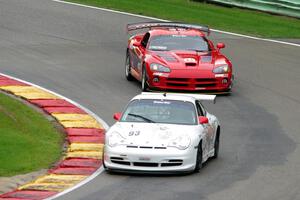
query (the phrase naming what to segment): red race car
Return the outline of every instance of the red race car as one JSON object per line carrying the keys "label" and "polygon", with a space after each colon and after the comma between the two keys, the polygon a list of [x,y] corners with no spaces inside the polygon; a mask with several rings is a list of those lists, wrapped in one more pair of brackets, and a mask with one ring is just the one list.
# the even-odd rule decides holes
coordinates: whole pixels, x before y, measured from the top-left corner
{"label": "red race car", "polygon": [[215,49],[213,42],[206,38],[205,32],[209,36],[209,28],[205,26],[187,24],[170,22],[149,22],[145,23],[127,24],[127,32],[143,29],[149,29],[147,32],[137,33],[130,37],[128,44],[126,55],[125,72],[126,78],[130,81],[136,79],[141,82],[143,91],[155,89],[160,90],[200,91],[227,92],[231,90],[233,81],[232,66],[231,62],[225,56],[221,54],[220,49],[226,46],[222,43],[218,43]]}

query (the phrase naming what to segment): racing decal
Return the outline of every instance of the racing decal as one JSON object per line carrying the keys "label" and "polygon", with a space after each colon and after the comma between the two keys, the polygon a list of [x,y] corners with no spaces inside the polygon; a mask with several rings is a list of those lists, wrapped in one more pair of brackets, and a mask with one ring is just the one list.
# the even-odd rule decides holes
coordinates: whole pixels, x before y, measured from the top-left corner
{"label": "racing decal", "polygon": [[167,47],[165,46],[150,46],[149,48],[152,50],[167,50]]}
{"label": "racing decal", "polygon": [[207,132],[208,136],[210,139],[213,138],[214,134],[214,129],[212,125],[208,125],[207,128]]}
{"label": "racing decal", "polygon": [[137,131],[129,131],[128,136],[139,136],[140,135],[140,131],[139,130]]}

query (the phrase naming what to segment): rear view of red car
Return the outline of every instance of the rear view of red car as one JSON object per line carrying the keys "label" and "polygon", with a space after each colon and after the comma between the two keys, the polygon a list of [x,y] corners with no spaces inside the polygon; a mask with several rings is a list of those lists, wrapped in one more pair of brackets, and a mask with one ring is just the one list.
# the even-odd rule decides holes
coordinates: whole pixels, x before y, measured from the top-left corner
{"label": "rear view of red car", "polygon": [[207,39],[205,34],[209,35],[209,28],[205,26],[168,22],[150,22],[146,23],[137,23],[127,25],[127,31],[131,31],[143,29],[148,29],[148,31],[135,34],[129,38],[126,56],[125,73],[127,80],[132,80],[136,79],[141,82],[142,90],[166,90],[195,91],[229,92],[232,87],[233,76],[232,71],[232,63],[219,51],[226,46],[222,43],[218,43],[215,48],[213,43]]}

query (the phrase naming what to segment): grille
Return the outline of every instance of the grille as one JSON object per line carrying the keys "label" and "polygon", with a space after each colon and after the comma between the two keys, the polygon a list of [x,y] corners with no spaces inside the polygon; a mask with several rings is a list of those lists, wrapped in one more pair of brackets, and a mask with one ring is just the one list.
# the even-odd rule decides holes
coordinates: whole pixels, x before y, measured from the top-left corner
{"label": "grille", "polygon": [[112,157],[110,158],[112,163],[123,165],[128,165],[129,167],[130,163],[129,161],[124,161],[124,159],[120,157]]}
{"label": "grille", "polygon": [[163,163],[162,162],[161,167],[168,167],[175,166],[179,166],[183,163]]}
{"label": "grille", "polygon": [[189,78],[167,78],[167,81],[174,82],[188,82],[189,80]]}
{"label": "grille", "polygon": [[133,164],[134,166],[147,167],[158,167],[158,163],[154,163],[142,162],[134,162]]}
{"label": "grille", "polygon": [[179,166],[183,164],[183,160],[177,159],[171,159],[163,162],[163,163],[145,162],[131,162],[127,160],[123,160],[125,159],[121,157],[111,157],[111,162],[117,164],[130,166],[131,165],[139,167],[168,167]]}
{"label": "grille", "polygon": [[192,87],[196,88],[203,87],[207,88],[212,87],[216,87],[217,85],[217,79],[213,78],[195,78],[197,79],[191,78],[166,78],[166,85],[172,87],[178,87],[183,89],[186,87]]}
{"label": "grille", "polygon": [[196,63],[185,63],[186,66],[196,66]]}
{"label": "grille", "polygon": [[197,78],[199,79],[195,79],[195,81],[196,83],[195,82],[196,87],[215,87],[217,84],[217,79],[211,78]]}
{"label": "grille", "polygon": [[166,163],[162,163],[161,166],[162,167],[167,167],[178,166],[182,165],[183,161],[184,160],[177,159],[174,159],[170,160]]}

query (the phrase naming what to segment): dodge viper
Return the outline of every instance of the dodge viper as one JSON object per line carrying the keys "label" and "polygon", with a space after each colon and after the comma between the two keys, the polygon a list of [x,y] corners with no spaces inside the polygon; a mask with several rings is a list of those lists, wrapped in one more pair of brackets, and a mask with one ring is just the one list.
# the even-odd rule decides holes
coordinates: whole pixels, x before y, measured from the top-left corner
{"label": "dodge viper", "polygon": [[135,32],[129,39],[126,53],[125,72],[126,79],[130,81],[136,79],[141,82],[142,91],[153,90],[199,91],[228,92],[231,90],[233,82],[233,70],[231,61],[221,53],[221,49],[225,47],[225,43],[218,43],[215,47],[212,41],[206,37],[210,31],[208,27],[204,26],[170,22],[149,22],[145,23],[128,24],[127,29],[128,33]]}

